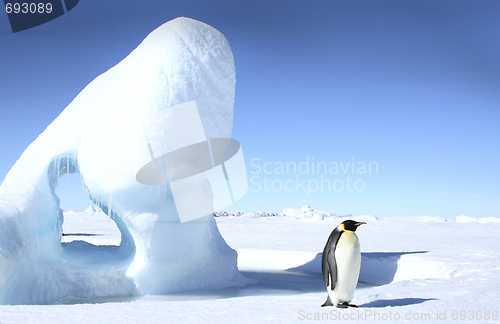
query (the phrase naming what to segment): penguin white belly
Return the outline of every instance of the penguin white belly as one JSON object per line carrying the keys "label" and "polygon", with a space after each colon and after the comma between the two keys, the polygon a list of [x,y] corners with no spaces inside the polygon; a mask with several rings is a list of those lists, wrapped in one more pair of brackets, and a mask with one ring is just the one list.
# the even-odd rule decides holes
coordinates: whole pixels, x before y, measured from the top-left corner
{"label": "penguin white belly", "polygon": [[328,293],[333,304],[336,305],[346,302],[350,302],[353,297],[355,289],[357,285],[360,269],[361,259],[361,255],[359,241],[354,232],[349,231],[345,231],[340,237],[335,250],[335,256],[337,268],[337,278],[336,285],[333,291],[327,286]]}

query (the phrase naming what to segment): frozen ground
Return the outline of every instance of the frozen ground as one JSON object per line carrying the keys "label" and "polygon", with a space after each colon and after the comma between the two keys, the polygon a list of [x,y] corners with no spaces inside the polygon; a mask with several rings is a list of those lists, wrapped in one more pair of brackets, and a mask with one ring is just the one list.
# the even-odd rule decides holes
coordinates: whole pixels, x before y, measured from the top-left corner
{"label": "frozen ground", "polygon": [[[367,221],[357,231],[363,255],[360,282],[353,301],[360,308],[344,310],[320,307],[327,297],[320,271],[321,252],[328,236],[335,226],[346,218],[337,216],[319,217],[313,214],[309,217],[291,216],[259,217],[249,214],[237,217],[216,217],[221,233],[229,245],[238,251],[238,264],[240,271],[247,279],[241,279],[242,285],[235,287],[222,287],[160,296],[132,297],[92,300],[68,300],[56,305],[34,305],[0,306],[0,323],[232,323],[290,323],[297,322],[330,323],[338,321],[362,322],[385,322],[389,321],[411,323],[434,323],[453,322],[466,323],[499,322],[500,300],[500,224],[496,218],[485,223],[474,218],[458,217],[456,222],[428,216],[391,219],[378,219],[372,216],[348,216],[353,219]],[[65,211],[63,242],[78,239],[97,244],[118,244],[120,235],[113,223],[104,215],[95,215]]]}

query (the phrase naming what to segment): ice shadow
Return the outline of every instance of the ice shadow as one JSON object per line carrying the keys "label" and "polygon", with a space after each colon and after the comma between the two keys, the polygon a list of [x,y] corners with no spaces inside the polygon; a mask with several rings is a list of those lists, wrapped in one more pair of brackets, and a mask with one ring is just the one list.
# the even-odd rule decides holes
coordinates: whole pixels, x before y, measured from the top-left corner
{"label": "ice shadow", "polygon": [[230,298],[254,296],[293,295],[304,293],[325,292],[326,297],[326,291],[321,273],[297,271],[250,271],[240,270],[240,274],[246,277],[245,282],[249,279],[254,283],[239,284],[234,286],[221,288],[208,288],[178,292],[161,295],[123,296],[95,297],[84,298],[68,297],[53,304],[94,304],[114,302],[130,302],[139,300],[182,301],[225,299]]}
{"label": "ice shadow", "polygon": [[[193,300],[208,300],[252,296],[291,295],[305,293],[319,293],[324,292],[326,297],[326,291],[321,271],[321,265],[322,253],[318,253],[312,260],[297,267],[284,270],[250,270],[240,269],[240,274],[254,282],[223,288],[210,288],[172,293],[163,295],[102,297],[81,299],[70,299],[57,302],[65,304],[88,303],[125,302],[140,300],[184,301]],[[397,263],[401,256],[407,254],[416,254],[425,253],[429,251],[416,251],[412,252],[372,252],[362,253],[362,261],[360,278],[357,289],[369,288],[374,285],[381,285],[390,283],[393,279],[397,269]],[[412,298],[389,300],[377,300],[359,306],[362,307],[375,307],[402,306],[421,303],[434,299]]]}
{"label": "ice shadow", "polygon": [[435,298],[401,298],[397,299],[386,299],[376,300],[360,305],[357,306],[360,308],[381,308],[388,307],[405,306],[419,304],[423,303],[430,300],[438,300]]}
{"label": "ice shadow", "polygon": [[[393,280],[398,268],[398,263],[401,257],[401,256],[409,254],[419,254],[428,253],[428,251],[414,251],[410,252],[362,252],[362,258],[359,278],[359,282],[371,285],[383,285],[388,284],[393,281]],[[300,266],[293,268],[287,270],[291,271],[298,271],[317,272],[321,273],[321,267],[322,253],[318,253],[312,260]]]}
{"label": "ice shadow", "polygon": [[305,271],[293,271],[289,270],[279,271],[244,271],[239,271],[244,277],[256,281],[257,283],[240,290],[240,294],[243,293],[246,295],[261,294],[272,294],[277,291],[293,293],[309,293],[326,291],[322,275],[321,273]]}

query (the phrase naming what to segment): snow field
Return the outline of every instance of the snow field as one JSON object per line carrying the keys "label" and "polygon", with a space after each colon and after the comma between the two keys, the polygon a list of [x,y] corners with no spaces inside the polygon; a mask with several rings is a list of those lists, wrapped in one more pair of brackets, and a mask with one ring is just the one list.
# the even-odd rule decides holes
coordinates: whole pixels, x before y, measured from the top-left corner
{"label": "snow field", "polygon": [[[371,221],[357,230],[362,252],[362,267],[359,284],[353,300],[360,308],[344,310],[319,307],[327,297],[320,271],[321,253],[328,235],[343,218],[330,221],[314,222],[283,217],[216,217],[220,232],[228,244],[238,252],[238,268],[245,279],[240,278],[232,287],[225,286],[161,295],[72,301],[89,303],[65,305],[40,305],[0,306],[0,323],[90,323],[255,323],[259,322],[272,323],[330,323],[338,320],[356,323],[380,323],[384,322],[425,323],[459,322],[464,323],[499,323],[493,319],[500,301],[500,260],[497,248],[500,242],[500,224],[445,222],[429,222],[414,217]],[[77,218],[68,217],[64,228],[78,228]]]}

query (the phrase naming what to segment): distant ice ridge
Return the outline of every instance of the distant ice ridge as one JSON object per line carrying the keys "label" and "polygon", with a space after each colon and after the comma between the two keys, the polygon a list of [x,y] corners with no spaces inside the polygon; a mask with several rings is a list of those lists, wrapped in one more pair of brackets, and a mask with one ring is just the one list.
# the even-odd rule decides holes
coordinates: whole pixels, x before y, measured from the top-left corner
{"label": "distant ice ridge", "polygon": [[[84,212],[88,214],[95,215],[97,215],[104,214],[104,213],[100,207],[96,205],[92,205],[92,204],[88,206],[88,207]],[[65,211],[63,207],[63,213]]]}
{"label": "distant ice ridge", "polygon": [[[351,214],[334,213],[325,211],[319,211],[313,210],[309,205],[305,205],[300,209],[293,209],[288,207],[284,209],[281,213],[275,213],[259,211],[257,212],[242,212],[238,211],[234,212],[226,211],[218,211],[214,213],[216,217],[281,217],[295,219],[300,219],[310,221],[335,220],[352,216]],[[378,219],[374,216],[370,216],[368,217],[374,220]],[[365,219],[369,216],[361,216]]]}
{"label": "distant ice ridge", "polygon": [[462,215],[456,217],[456,222],[467,223],[500,223],[500,218],[496,217],[487,217],[479,218]]}
{"label": "distant ice ridge", "polygon": [[[255,212],[235,211],[218,211],[214,212],[215,217],[249,217],[253,218],[264,217],[278,217],[303,220],[308,221],[334,221],[341,222],[347,219],[352,219],[358,221],[363,221],[367,222],[372,221],[380,221],[379,217],[371,215],[358,215],[352,216],[352,214],[337,213],[326,211],[319,211],[312,209],[309,205],[305,205],[300,209],[286,208],[280,213],[276,213],[260,211]],[[381,218],[384,219],[389,219],[395,221],[434,222],[440,223],[443,222],[451,222],[453,221],[437,216],[431,216],[424,215],[420,216],[411,216],[399,217]],[[479,218],[462,215],[456,217],[456,222],[467,223],[500,223],[500,218],[496,217],[487,217]]]}
{"label": "distant ice ridge", "polygon": [[[235,85],[234,57],[227,41],[221,33],[206,24],[187,18],[179,18],[166,23],[154,31],[120,63],[92,81],[25,151],[10,171],[0,187],[0,304],[29,304],[48,303],[72,297],[81,298],[99,296],[158,294],[209,286],[233,280],[237,274],[237,254],[223,240],[212,215],[181,224],[168,186],[148,186],[136,182],[136,173],[150,159],[144,127],[142,120],[158,111],[195,100],[207,138],[231,138]],[[96,246],[80,241],[61,244],[63,215],[55,189],[62,173],[79,173],[91,200],[115,221],[121,233],[121,244],[117,246]],[[212,193],[206,179],[200,177],[198,188],[211,197]],[[182,135],[185,129],[178,129],[177,133]]]}

